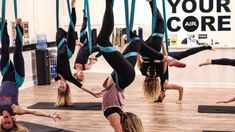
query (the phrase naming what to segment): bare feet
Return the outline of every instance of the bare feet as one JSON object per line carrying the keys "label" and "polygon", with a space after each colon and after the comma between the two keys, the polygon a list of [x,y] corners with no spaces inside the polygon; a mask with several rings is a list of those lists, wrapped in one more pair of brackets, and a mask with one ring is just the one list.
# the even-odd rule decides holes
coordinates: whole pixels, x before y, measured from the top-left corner
{"label": "bare feet", "polygon": [[89,64],[88,62],[85,66],[86,71],[87,70],[91,69],[92,65],[93,65],[97,62],[99,61],[95,58],[89,58]]}
{"label": "bare feet", "polygon": [[199,67],[207,65],[210,65],[211,64],[211,60],[209,59],[207,59],[206,62],[199,64]]}
{"label": "bare feet", "polygon": [[72,0],[71,2],[72,8],[75,7],[76,0]]}
{"label": "bare feet", "polygon": [[182,68],[186,67],[186,64],[182,62],[180,62],[180,61],[168,56],[166,62],[167,62],[169,66],[174,66],[175,67]]}
{"label": "bare feet", "polygon": [[16,24],[19,24],[20,25],[22,21],[22,20],[23,19],[20,18],[16,19]]}
{"label": "bare feet", "polygon": [[215,50],[210,44],[206,43],[204,43],[204,46],[210,50],[215,51]]}
{"label": "bare feet", "polygon": [[98,62],[98,59],[96,58],[89,58],[89,60],[92,65]]}

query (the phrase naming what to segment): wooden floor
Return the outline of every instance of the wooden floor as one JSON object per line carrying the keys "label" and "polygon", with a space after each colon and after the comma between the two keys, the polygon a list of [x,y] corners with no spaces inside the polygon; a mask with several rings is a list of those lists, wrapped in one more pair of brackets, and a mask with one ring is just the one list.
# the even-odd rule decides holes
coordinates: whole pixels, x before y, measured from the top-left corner
{"label": "wooden floor", "polygon": [[[185,88],[184,93],[183,104],[176,104],[175,102],[178,97],[177,91],[167,91],[167,95],[163,103],[149,103],[144,100],[142,89],[142,77],[137,76],[135,81],[125,90],[125,110],[138,114],[142,120],[146,132],[202,132],[202,130],[232,131],[235,131],[235,114],[203,114],[197,112],[198,105],[216,105],[215,102],[221,99],[226,99],[235,96],[235,89],[223,89],[201,88]],[[108,122],[103,115],[101,111],[87,111],[57,110],[61,115],[63,119],[56,122],[52,120],[42,117],[37,117],[29,115],[17,116],[17,120],[36,123],[78,132],[111,132],[112,130]],[[31,105],[40,101],[55,101],[57,84],[53,84],[48,86],[36,86],[33,88],[28,88],[20,90],[20,105],[26,107]],[[83,83],[89,88],[97,91],[101,89],[102,83],[107,76],[107,74],[93,73],[86,73],[86,79]],[[73,102],[80,102],[101,101],[101,99],[96,99],[77,88],[72,85]],[[52,110],[43,110],[47,112],[55,112]],[[233,103],[224,105],[235,105]]]}

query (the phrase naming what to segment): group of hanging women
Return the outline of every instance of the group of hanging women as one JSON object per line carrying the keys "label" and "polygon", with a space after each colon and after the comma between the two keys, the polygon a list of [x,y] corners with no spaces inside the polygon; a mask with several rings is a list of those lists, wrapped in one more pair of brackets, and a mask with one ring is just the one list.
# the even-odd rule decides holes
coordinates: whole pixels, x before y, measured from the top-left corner
{"label": "group of hanging women", "polygon": [[[165,98],[165,90],[174,89],[179,91],[179,98],[177,103],[182,103],[183,91],[183,87],[178,85],[169,83],[168,80],[168,66],[183,68],[187,65],[179,61],[184,58],[204,50],[214,50],[211,46],[206,44],[203,46],[192,48],[188,50],[180,52],[167,52],[163,43],[164,29],[164,21],[160,11],[153,8],[156,8],[152,0],[146,0],[148,1],[152,11],[152,15],[156,14],[155,26],[153,32],[146,41],[141,40],[131,28],[127,28],[127,34],[129,34],[129,42],[122,53],[116,50],[110,41],[110,37],[113,31],[114,25],[113,0],[106,0],[105,12],[103,18],[102,26],[99,34],[97,38],[98,47],[89,47],[88,44],[89,43],[88,34],[86,30],[87,24],[87,19],[86,10],[84,10],[83,23],[80,32],[80,46],[74,66],[76,70],[76,76],[73,75],[70,68],[69,58],[73,55],[76,45],[76,37],[75,33],[76,17],[75,4],[76,0],[71,1],[72,10],[70,18],[70,22],[68,32],[61,28],[57,28],[56,41],[58,51],[57,58],[57,76],[55,80],[60,81],[57,91],[57,100],[55,104],[57,107],[68,106],[72,105],[70,89],[68,81],[97,98],[102,97],[102,110],[104,115],[110,123],[115,132],[143,132],[144,130],[141,120],[137,115],[123,110],[124,90],[135,80],[135,65],[137,64],[142,74],[145,78],[143,86],[145,98],[153,103],[155,101],[160,102]],[[1,72],[3,77],[0,89],[0,106],[1,124],[0,131],[17,131],[26,132],[29,130],[17,124],[14,115],[31,114],[38,116],[42,116],[54,119],[61,119],[60,115],[56,113],[48,113],[41,111],[24,108],[20,107],[18,103],[18,89],[23,83],[25,74],[24,65],[24,60],[22,54],[22,43],[23,29],[21,25],[21,19],[16,19],[16,30],[15,47],[13,59],[13,63],[9,58],[9,37],[7,29],[7,24],[6,20],[1,20],[1,42],[2,46],[1,53]],[[101,54],[114,71],[105,80],[103,84],[103,90],[99,92],[94,92],[85,87],[81,82],[84,78],[83,70],[89,70]],[[198,66],[202,66],[214,64],[235,66],[235,59],[221,58],[223,59],[209,59]],[[94,52],[98,52],[95,58],[89,60],[89,56]],[[217,103],[227,103],[235,100],[235,98],[225,101],[220,101]]]}

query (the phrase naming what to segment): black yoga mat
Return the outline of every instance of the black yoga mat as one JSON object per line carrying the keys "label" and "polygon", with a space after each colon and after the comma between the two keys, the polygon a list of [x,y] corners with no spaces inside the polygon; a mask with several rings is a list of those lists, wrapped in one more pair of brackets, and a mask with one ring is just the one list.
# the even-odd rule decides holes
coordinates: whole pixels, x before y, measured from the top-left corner
{"label": "black yoga mat", "polygon": [[30,130],[28,131],[37,132],[73,132],[71,131],[62,129],[48,126],[38,124],[34,123],[26,122],[22,121],[18,121],[20,122],[16,122],[23,126],[27,128],[28,129]]}
{"label": "black yoga mat", "polygon": [[235,131],[224,131],[212,130],[204,130],[201,132],[235,132]]}
{"label": "black yoga mat", "polygon": [[198,108],[198,112],[201,113],[214,113],[229,114],[235,114],[235,106],[215,106],[203,105],[199,105]]}
{"label": "black yoga mat", "polygon": [[53,105],[56,103],[52,102],[39,102],[33,105],[28,107],[30,109],[54,109],[69,110],[101,110],[102,108],[102,104],[99,102],[88,102],[78,103],[74,103],[73,106],[61,107],[57,107]]}

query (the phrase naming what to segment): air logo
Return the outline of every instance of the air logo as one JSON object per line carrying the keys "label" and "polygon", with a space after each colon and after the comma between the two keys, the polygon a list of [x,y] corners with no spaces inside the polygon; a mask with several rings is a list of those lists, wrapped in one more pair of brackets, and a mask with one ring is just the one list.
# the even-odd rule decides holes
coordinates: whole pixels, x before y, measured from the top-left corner
{"label": "air logo", "polygon": [[[172,10],[171,12],[173,15],[168,19],[167,24],[168,29],[172,32],[176,32],[182,30],[182,26],[184,28],[183,29],[189,32],[193,32],[200,28],[200,31],[231,31],[230,20],[231,22],[231,11],[229,7],[230,3],[230,0],[168,0]],[[198,16],[193,16],[193,13],[198,9],[200,13],[201,12],[202,15]],[[180,7],[186,15],[184,16],[178,11]],[[216,16],[214,15],[213,17],[212,13],[216,14]],[[178,15],[179,16],[174,16],[174,15]],[[213,5],[216,4],[216,6]],[[224,14],[222,15],[219,14]]]}

